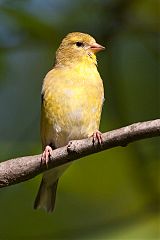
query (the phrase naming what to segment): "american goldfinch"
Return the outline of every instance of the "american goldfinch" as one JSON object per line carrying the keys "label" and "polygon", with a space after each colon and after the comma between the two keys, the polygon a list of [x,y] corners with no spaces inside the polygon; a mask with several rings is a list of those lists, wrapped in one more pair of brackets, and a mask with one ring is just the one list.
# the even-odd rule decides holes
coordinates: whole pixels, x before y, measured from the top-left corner
{"label": "american goldfinch", "polygon": [[[43,152],[42,159],[47,163],[53,149],[67,145],[70,140],[87,138],[93,136],[93,142],[96,138],[101,143],[101,133],[98,131],[99,127],[102,108],[104,97],[104,92],[102,80],[97,69],[96,53],[106,48],[98,44],[93,37],[88,34],[78,32],[74,32],[68,34],[62,41],[56,53],[56,57],[55,64],[52,70],[48,72],[48,73],[44,79],[41,93],[42,97],[41,112],[41,135]],[[52,212],[55,205],[56,191],[59,178],[68,166],[67,164],[59,167],[49,170],[44,173],[36,199],[34,204],[34,208],[45,208],[47,212]]]}

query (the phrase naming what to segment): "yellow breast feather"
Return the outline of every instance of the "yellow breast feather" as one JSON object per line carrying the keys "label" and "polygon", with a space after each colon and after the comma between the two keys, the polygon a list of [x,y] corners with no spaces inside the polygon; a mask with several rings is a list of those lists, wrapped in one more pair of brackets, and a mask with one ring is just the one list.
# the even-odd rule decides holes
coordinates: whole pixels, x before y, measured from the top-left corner
{"label": "yellow breast feather", "polygon": [[45,130],[42,127],[42,138],[46,137],[43,135],[49,135],[53,137],[55,134],[54,140],[56,145],[56,141],[61,141],[57,139],[60,138],[62,134],[67,136],[66,140],[66,144],[70,137],[73,139],[77,139],[89,136],[97,129],[99,128],[100,117],[101,113],[103,98],[103,86],[102,81],[97,70],[96,66],[91,67],[86,67],[86,64],[81,63],[76,66],[73,70],[69,68],[64,70],[63,73],[60,73],[60,79],[57,77],[62,69],[57,68],[53,70],[49,73],[44,81],[43,88],[43,102],[42,106],[43,110],[43,121],[45,121],[45,124],[43,123]]}

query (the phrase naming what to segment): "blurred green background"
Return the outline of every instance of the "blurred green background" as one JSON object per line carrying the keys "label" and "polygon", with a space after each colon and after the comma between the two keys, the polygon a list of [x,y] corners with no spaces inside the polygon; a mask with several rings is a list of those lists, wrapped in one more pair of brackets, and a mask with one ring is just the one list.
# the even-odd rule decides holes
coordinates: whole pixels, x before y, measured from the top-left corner
{"label": "blurred green background", "polygon": [[[95,0],[89,1],[67,0],[0,0],[0,107],[1,111],[0,118],[0,161],[24,155],[37,154],[41,152],[41,145],[39,131],[40,105],[40,95],[42,80],[47,72],[53,67],[55,52],[62,39],[68,32],[77,31],[86,32],[94,36],[98,42],[106,47],[106,51],[98,55],[99,70],[104,81],[106,101],[104,105],[100,131],[107,131],[136,122],[159,118],[158,107],[158,62],[159,58],[158,49],[158,27],[160,5],[158,0]],[[74,163],[63,176],[60,181],[57,198],[55,214],[47,214],[43,211],[33,211],[33,203],[39,184],[41,176],[26,182],[0,190],[0,240],[17,239],[103,239],[160,239],[160,224],[159,205],[160,187],[159,174],[160,166],[158,162],[159,139],[153,138],[134,143],[124,148],[117,148],[82,159]]]}

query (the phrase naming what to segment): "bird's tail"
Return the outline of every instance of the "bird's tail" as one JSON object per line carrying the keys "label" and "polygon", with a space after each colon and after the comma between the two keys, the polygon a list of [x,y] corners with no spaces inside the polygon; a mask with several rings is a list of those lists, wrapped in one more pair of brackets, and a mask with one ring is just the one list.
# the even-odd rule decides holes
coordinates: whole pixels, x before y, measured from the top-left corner
{"label": "bird's tail", "polygon": [[42,179],[37,195],[34,204],[34,209],[40,208],[44,208],[47,212],[52,212],[54,209],[55,205],[56,193],[58,181],[58,179],[51,185],[47,185],[43,179]]}

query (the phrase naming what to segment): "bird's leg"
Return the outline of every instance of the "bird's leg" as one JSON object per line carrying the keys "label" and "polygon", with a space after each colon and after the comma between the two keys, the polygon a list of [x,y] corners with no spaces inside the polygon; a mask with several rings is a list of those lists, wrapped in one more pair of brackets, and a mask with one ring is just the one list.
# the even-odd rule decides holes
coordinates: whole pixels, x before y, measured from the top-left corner
{"label": "bird's leg", "polygon": [[47,145],[45,148],[44,152],[42,154],[41,160],[47,164],[45,165],[48,165],[49,159],[51,155],[53,150],[52,150],[51,146]]}
{"label": "bird's leg", "polygon": [[97,140],[100,145],[103,143],[102,134],[99,130],[97,130],[91,135],[93,136],[91,136],[93,140],[92,139],[93,142],[93,146],[95,144],[96,140]]}

